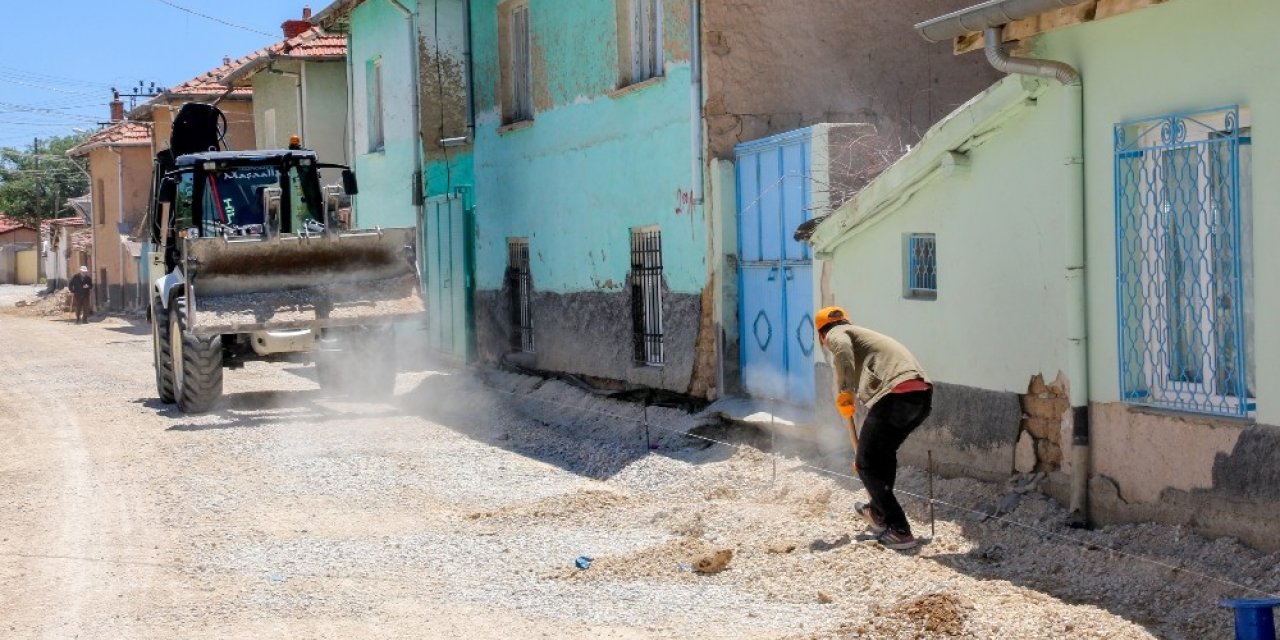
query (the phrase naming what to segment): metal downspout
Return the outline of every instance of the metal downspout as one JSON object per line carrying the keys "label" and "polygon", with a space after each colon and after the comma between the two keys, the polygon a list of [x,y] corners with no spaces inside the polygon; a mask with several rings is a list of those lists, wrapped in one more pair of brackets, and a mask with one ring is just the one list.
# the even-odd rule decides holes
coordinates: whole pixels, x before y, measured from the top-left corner
{"label": "metal downspout", "polygon": [[691,138],[694,159],[692,197],[694,205],[701,205],[704,199],[705,183],[704,150],[702,120],[702,101],[703,97],[700,29],[701,23],[700,0],[691,0],[690,38],[691,42]]}
{"label": "metal downspout", "polygon": [[1003,72],[1050,78],[1061,83],[1066,94],[1068,114],[1060,129],[1069,152],[1063,161],[1066,170],[1060,195],[1066,218],[1066,277],[1071,305],[1067,319],[1068,361],[1072,415],[1072,474],[1070,508],[1072,526],[1086,526],[1088,522],[1088,487],[1090,456],[1089,417],[1089,363],[1087,336],[1086,240],[1085,181],[1083,146],[1083,88],[1081,74],[1070,65],[1060,61],[1014,57],[1004,52],[1002,45],[1002,27],[989,25],[984,31],[986,57],[993,67]]}

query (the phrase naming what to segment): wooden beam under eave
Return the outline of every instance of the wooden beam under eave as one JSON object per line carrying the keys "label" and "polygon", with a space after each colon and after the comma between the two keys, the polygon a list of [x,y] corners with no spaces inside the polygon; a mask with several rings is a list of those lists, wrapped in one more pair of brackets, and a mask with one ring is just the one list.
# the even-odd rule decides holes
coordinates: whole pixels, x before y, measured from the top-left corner
{"label": "wooden beam under eave", "polygon": [[[1009,23],[1002,27],[1002,42],[1023,41],[1040,34],[1084,23],[1113,17],[1148,7],[1164,3],[1169,0],[1091,0],[1076,6],[1059,9]],[[958,55],[981,49],[985,46],[983,33],[969,33],[955,39],[953,45],[953,54]]]}

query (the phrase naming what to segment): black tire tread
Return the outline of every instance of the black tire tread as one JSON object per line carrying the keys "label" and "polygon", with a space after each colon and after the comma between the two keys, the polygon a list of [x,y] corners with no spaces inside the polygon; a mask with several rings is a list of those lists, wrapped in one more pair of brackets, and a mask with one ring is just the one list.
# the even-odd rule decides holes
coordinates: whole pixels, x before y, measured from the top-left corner
{"label": "black tire tread", "polygon": [[162,307],[160,300],[157,296],[153,301],[152,313],[154,362],[158,398],[162,403],[171,404],[175,402],[174,383],[170,337],[170,329],[168,311]]}
{"label": "black tire tread", "polygon": [[172,310],[178,316],[183,335],[183,387],[177,395],[177,404],[182,413],[193,414],[204,413],[212,409],[221,396],[223,389],[223,357],[222,340],[220,335],[202,338],[188,333],[184,298],[178,298]]}

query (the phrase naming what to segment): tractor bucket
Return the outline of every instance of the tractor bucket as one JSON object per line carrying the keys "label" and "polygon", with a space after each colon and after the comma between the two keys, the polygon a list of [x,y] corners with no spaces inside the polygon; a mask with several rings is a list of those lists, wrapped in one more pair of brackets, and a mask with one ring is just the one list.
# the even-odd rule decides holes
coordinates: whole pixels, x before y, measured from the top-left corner
{"label": "tractor bucket", "polygon": [[413,229],[390,229],[386,230],[310,236],[278,235],[272,238],[190,238],[183,240],[190,331],[199,335],[243,333],[274,330],[317,329],[340,326],[381,324],[417,317],[425,311],[414,260],[415,235]]}

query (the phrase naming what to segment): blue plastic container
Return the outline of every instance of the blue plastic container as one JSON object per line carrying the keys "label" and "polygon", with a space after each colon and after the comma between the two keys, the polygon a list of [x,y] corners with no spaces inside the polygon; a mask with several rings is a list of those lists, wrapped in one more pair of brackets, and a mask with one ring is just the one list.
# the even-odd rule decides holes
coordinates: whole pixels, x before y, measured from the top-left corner
{"label": "blue plastic container", "polygon": [[1280,598],[1264,598],[1262,599],[1232,599],[1220,601],[1221,606],[1233,608],[1235,616],[1236,640],[1277,640],[1273,608],[1280,606]]}

